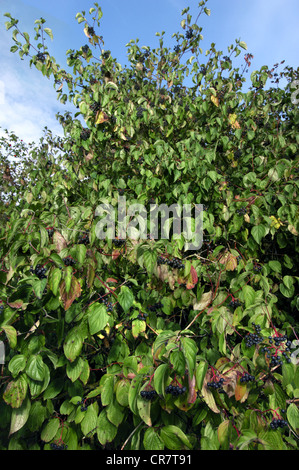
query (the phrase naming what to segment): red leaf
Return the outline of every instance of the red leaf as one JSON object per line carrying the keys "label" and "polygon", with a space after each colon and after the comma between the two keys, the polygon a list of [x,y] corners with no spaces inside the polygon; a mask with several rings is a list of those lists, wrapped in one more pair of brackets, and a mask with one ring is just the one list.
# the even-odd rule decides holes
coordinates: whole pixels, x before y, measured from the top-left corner
{"label": "red leaf", "polygon": [[190,273],[188,277],[188,281],[186,287],[188,289],[193,289],[196,284],[197,284],[198,280],[197,272],[193,266],[191,266],[191,268]]}

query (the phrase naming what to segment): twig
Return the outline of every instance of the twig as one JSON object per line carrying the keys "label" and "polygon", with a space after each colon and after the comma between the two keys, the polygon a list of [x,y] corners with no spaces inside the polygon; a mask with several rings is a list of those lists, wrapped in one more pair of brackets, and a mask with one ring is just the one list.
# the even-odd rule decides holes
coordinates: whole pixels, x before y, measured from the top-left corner
{"label": "twig", "polygon": [[138,425],[130,434],[126,440],[121,448],[121,450],[124,450],[124,448],[130,439],[133,435],[143,423],[142,420]]}

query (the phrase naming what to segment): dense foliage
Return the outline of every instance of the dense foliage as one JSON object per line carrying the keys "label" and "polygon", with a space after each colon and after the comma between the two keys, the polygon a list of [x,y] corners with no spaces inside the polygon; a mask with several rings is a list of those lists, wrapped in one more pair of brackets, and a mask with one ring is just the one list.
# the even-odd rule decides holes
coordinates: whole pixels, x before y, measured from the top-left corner
{"label": "dense foliage", "polygon": [[[83,24],[87,43],[78,50],[66,51],[72,74],[63,70],[49,54],[44,33],[53,38],[43,19],[35,21],[35,46],[8,12],[6,28],[13,30],[13,51],[27,57],[47,78],[53,78],[59,101],[73,103],[79,111],[57,116],[65,131],[63,140],[46,132],[39,145],[27,145],[8,132],[1,140],[1,208],[0,335],[6,354],[0,377],[0,445],[1,449],[226,450],[298,449],[299,417],[299,370],[295,351],[298,328],[298,189],[298,106],[291,101],[292,84],[299,72],[287,66],[278,74],[279,64],[250,73],[250,90],[243,92],[252,56],[246,53],[243,67],[233,68],[233,60],[248,47],[241,40],[228,47],[228,56],[213,45],[204,55],[199,45],[203,37],[198,22],[201,14],[211,14],[202,0],[194,22],[188,8],[182,12],[181,32],[174,34],[175,48],[165,47],[163,31],[159,36],[159,48],[139,47],[137,40],[127,44],[129,66],[122,67],[104,47],[104,39],[96,33],[103,13],[97,4],[87,13],[78,13],[77,20]],[[154,240],[147,226],[147,239],[108,237],[104,240],[97,238],[97,225],[101,218],[96,208],[101,204],[109,204],[117,210],[119,195],[125,196],[127,206],[140,202],[149,210],[151,204],[203,204],[203,245],[198,251],[185,250],[186,234]],[[11,164],[9,155],[22,156],[20,164]],[[278,86],[282,78],[288,82],[284,89]]]}

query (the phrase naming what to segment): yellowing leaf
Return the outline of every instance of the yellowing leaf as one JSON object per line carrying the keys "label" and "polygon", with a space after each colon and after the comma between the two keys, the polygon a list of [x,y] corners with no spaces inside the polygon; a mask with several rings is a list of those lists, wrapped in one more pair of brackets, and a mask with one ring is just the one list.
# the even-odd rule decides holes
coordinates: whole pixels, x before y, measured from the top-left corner
{"label": "yellowing leaf", "polygon": [[218,439],[220,443],[220,444],[224,444],[226,440],[228,437],[228,431],[230,423],[230,421],[228,420],[224,420],[219,426],[217,432]]}
{"label": "yellowing leaf", "polygon": [[246,400],[249,393],[246,384],[237,383],[235,390],[235,397],[236,401],[244,402]]}
{"label": "yellowing leaf", "polygon": [[89,38],[91,38],[91,36],[88,32],[88,26],[87,23],[84,29],[84,34]]}
{"label": "yellowing leaf", "polygon": [[220,411],[217,406],[212,391],[207,387],[207,383],[211,381],[212,377],[212,371],[208,370],[206,375],[205,376],[201,392],[204,400],[210,409],[215,413],[220,413]]}
{"label": "yellowing leaf", "polygon": [[193,310],[199,311],[205,308],[210,304],[212,299],[213,293],[214,292],[210,291],[208,292],[203,294],[200,299],[199,302],[195,302],[193,305]]}
{"label": "yellowing leaf", "polygon": [[99,111],[97,115],[96,124],[96,125],[100,124],[109,120],[109,118],[107,114],[102,111]]}
{"label": "yellowing leaf", "polygon": [[219,105],[219,100],[217,96],[216,98],[213,94],[211,97],[211,101],[212,101],[214,105],[218,107]]}
{"label": "yellowing leaf", "polygon": [[225,270],[228,271],[232,271],[236,269],[237,265],[237,260],[235,256],[228,252],[220,258],[220,263],[225,265]]}
{"label": "yellowing leaf", "polygon": [[240,125],[237,120],[237,115],[235,114],[229,114],[229,120],[232,127],[232,128],[236,129],[240,129]]}
{"label": "yellowing leaf", "polygon": [[280,218],[277,219],[276,217],[272,216],[270,216],[271,221],[272,219],[271,227],[273,227],[277,229],[279,229],[280,226],[284,224],[282,223]]}
{"label": "yellowing leaf", "polygon": [[288,230],[294,235],[298,236],[298,233],[293,225],[288,225]]}

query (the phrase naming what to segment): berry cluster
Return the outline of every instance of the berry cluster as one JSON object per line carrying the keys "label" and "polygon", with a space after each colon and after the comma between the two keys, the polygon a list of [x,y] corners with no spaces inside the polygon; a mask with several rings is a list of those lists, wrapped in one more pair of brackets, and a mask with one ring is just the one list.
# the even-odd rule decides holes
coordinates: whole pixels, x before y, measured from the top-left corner
{"label": "berry cluster", "polygon": [[217,381],[208,382],[207,385],[209,388],[217,390],[220,393],[224,393],[223,384],[225,379],[221,378]]}
{"label": "berry cluster", "polygon": [[253,345],[257,345],[263,341],[263,338],[260,333],[261,329],[261,326],[254,323],[252,323],[253,328],[254,326],[255,332],[256,333],[250,333],[246,336],[245,341],[246,347],[250,347]]}
{"label": "berry cluster", "polygon": [[56,450],[65,450],[69,447],[67,445],[63,443],[59,444],[56,442],[50,444],[51,449]]}
{"label": "berry cluster", "polygon": [[254,376],[249,374],[246,372],[245,372],[240,379],[241,384],[242,383],[246,383],[251,381],[251,382],[255,380],[255,377]]}
{"label": "berry cluster", "polygon": [[37,60],[38,60],[42,62],[46,61],[45,60],[45,54],[40,52],[38,52],[36,56]]}
{"label": "berry cluster", "polygon": [[237,160],[240,158],[242,153],[241,154],[241,149],[240,151],[239,149],[235,151],[234,154],[234,159]]}
{"label": "berry cluster", "polygon": [[83,400],[77,402],[77,405],[82,405],[80,409],[81,409],[82,412],[86,411],[88,407],[87,402],[86,404],[86,400],[81,399]]}
{"label": "berry cluster", "polygon": [[137,54],[139,55],[135,58],[140,62],[143,63],[149,56],[150,55],[150,51],[148,50],[147,49],[144,53],[140,54]]}
{"label": "berry cluster", "polygon": [[89,26],[88,25],[87,31],[90,36],[94,36],[95,34],[94,28]]}
{"label": "berry cluster", "polygon": [[167,394],[171,394],[173,396],[177,396],[185,393],[187,389],[185,388],[187,387],[183,387],[172,385],[171,384],[166,387],[165,392]]}
{"label": "berry cluster", "polygon": [[200,73],[204,75],[205,76],[207,72],[207,68],[204,66],[202,66],[200,70]]}
{"label": "berry cluster", "polygon": [[288,426],[288,424],[286,420],[274,418],[271,422],[270,425],[271,429],[276,430],[279,428],[282,428]]}
{"label": "berry cluster", "polygon": [[193,31],[191,28],[187,30],[185,35],[186,39],[191,39],[193,36]]}
{"label": "berry cluster", "polygon": [[68,257],[63,258],[63,261],[66,266],[71,266],[75,265],[76,261],[70,256],[66,256]]}
{"label": "berry cluster", "polygon": [[180,51],[180,46],[178,45],[177,44],[174,48],[174,52],[179,53]]}
{"label": "berry cluster", "polygon": [[268,358],[270,358],[270,366],[274,367],[275,366],[283,365],[283,362],[281,356],[280,356],[276,353],[271,355],[269,352],[267,355]]}
{"label": "berry cluster", "polygon": [[174,258],[171,260],[164,258],[161,256],[159,256],[157,260],[157,262],[158,266],[162,264],[166,264],[171,267],[177,269],[184,269],[185,266],[180,259],[176,258]]}
{"label": "berry cluster", "polygon": [[148,314],[146,313],[139,313],[137,317],[137,319],[142,320],[144,320],[145,322],[145,320],[148,316]]}
{"label": "berry cluster", "polygon": [[88,232],[84,232],[83,234],[79,236],[78,240],[78,244],[82,244],[87,245],[89,242],[89,236]]}
{"label": "berry cluster", "polygon": [[84,128],[86,129],[83,129],[80,135],[80,138],[85,141],[88,140],[89,136],[90,138],[90,133],[91,133],[90,129]]}
{"label": "berry cluster", "polygon": [[113,305],[109,300],[107,297],[102,297],[101,299],[104,304],[106,307],[108,312],[111,312],[113,309]]}
{"label": "berry cluster", "polygon": [[140,106],[137,108],[137,118],[142,118],[143,116],[143,112],[147,110],[146,109]]}
{"label": "berry cluster", "polygon": [[[266,352],[266,357],[270,359],[271,366],[283,365],[282,357],[278,355],[279,351],[288,363],[292,362],[289,356],[291,343],[291,342],[286,335],[281,336],[268,336],[269,346],[262,347],[262,352]],[[271,349],[275,349],[275,352],[271,354]],[[281,344],[285,342],[284,346]],[[274,345],[272,344],[274,340]]]}
{"label": "berry cluster", "polygon": [[234,308],[236,308],[241,305],[241,301],[240,303],[239,299],[232,299],[229,303],[228,305]]}
{"label": "berry cluster", "polygon": [[247,212],[245,207],[243,207],[241,208],[236,210],[236,213],[240,215],[243,215],[247,213],[245,212]]}
{"label": "berry cluster", "polygon": [[88,53],[89,49],[90,50],[88,45],[86,45],[82,47],[82,52],[87,53]]}
{"label": "berry cluster", "polygon": [[152,305],[148,306],[148,310],[154,312],[155,312],[160,309],[163,308],[163,305],[160,301]]}
{"label": "berry cluster", "polygon": [[125,244],[125,240],[117,239],[113,239],[112,242],[115,246],[119,247]]}
{"label": "berry cluster", "polygon": [[96,102],[92,103],[90,106],[90,110],[95,113],[99,111],[101,108],[101,107],[100,103]]}
{"label": "berry cluster", "polygon": [[110,50],[108,50],[103,53],[103,58],[107,60],[110,56],[111,54]]}
{"label": "berry cluster", "polygon": [[35,274],[39,279],[43,279],[46,278],[45,272],[46,274],[46,267],[45,269],[42,265],[38,264],[34,270],[33,267],[30,267],[30,272]]}
{"label": "berry cluster", "polygon": [[230,63],[232,62],[230,58],[231,57],[225,56],[223,56],[223,60],[227,62],[231,62]]}
{"label": "berry cluster", "polygon": [[253,271],[256,272],[260,272],[262,270],[262,266],[260,265],[254,265],[253,267]]}
{"label": "berry cluster", "polygon": [[203,238],[203,243],[209,246],[212,245],[213,241],[206,237]]}
{"label": "berry cluster", "polygon": [[218,96],[219,101],[222,101],[226,92],[224,91],[226,90],[222,90],[218,93],[217,97]]}
{"label": "berry cluster", "polygon": [[54,228],[52,227],[47,227],[46,230],[48,234],[49,238],[51,238],[53,236],[54,232]]}
{"label": "berry cluster", "polygon": [[140,392],[140,396],[144,399],[150,401],[154,400],[156,398],[157,394],[158,393],[154,390],[147,390],[149,391],[144,390]]}

